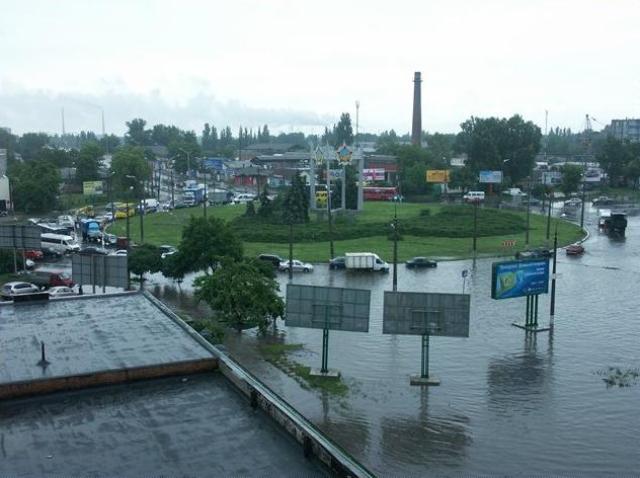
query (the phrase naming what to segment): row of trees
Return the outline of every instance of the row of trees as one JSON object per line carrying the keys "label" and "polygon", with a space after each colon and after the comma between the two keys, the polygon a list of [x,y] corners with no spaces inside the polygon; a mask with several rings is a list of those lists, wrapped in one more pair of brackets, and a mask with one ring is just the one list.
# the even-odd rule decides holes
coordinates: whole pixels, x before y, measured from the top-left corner
{"label": "row of trees", "polygon": [[214,312],[216,320],[240,332],[244,329],[258,327],[263,331],[274,321],[284,313],[284,304],[282,298],[277,293],[279,289],[272,266],[255,259],[244,258],[242,242],[234,233],[228,223],[214,217],[204,218],[192,217],[183,229],[182,238],[177,252],[162,260],[158,248],[151,245],[143,245],[137,248],[129,256],[129,267],[132,272],[140,276],[141,286],[144,273],[161,271],[165,276],[181,281],[187,273],[203,273],[194,280],[197,299],[206,302]]}

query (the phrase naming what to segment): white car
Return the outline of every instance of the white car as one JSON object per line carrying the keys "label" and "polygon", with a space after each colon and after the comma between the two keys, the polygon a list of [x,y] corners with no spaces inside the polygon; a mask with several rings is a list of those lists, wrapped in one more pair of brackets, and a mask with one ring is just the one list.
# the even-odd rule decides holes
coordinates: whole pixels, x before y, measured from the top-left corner
{"label": "white car", "polygon": [[[292,260],[292,270],[295,272],[309,272],[313,271],[313,265],[309,263],[305,263],[301,261],[297,260]],[[290,265],[288,260],[280,263],[279,268],[280,271],[289,271]]]}
{"label": "white car", "polygon": [[39,292],[39,288],[35,285],[31,283],[25,282],[11,282],[4,284],[0,293],[4,299],[10,299],[17,295],[22,295],[35,293]]}
{"label": "white car", "polygon": [[116,250],[113,254],[113,255],[122,256],[127,256],[128,254],[127,250],[119,249],[121,250]]}
{"label": "white car", "polygon": [[232,200],[233,204],[245,204],[249,202],[254,201],[257,197],[253,194],[246,193],[242,193],[237,195]]}
{"label": "white car", "polygon": [[164,259],[169,256],[174,254],[178,251],[175,247],[168,245],[163,245],[159,247],[161,254],[161,259]]}
{"label": "white car", "polygon": [[48,292],[51,298],[52,297],[59,297],[76,295],[76,294],[71,288],[64,286],[57,286],[49,289]]}

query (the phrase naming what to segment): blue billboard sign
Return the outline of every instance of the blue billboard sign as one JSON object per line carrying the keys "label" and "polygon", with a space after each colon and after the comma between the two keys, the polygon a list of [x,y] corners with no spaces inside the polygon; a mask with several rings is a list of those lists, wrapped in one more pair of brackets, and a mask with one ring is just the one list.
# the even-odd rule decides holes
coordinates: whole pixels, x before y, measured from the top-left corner
{"label": "blue billboard sign", "polygon": [[503,175],[502,171],[494,171],[487,170],[479,172],[479,183],[502,183],[502,179]]}
{"label": "blue billboard sign", "polygon": [[224,167],[223,159],[215,158],[206,158],[203,162],[204,168],[212,170],[221,171],[225,168]]}
{"label": "blue billboard sign", "polygon": [[491,297],[494,299],[503,299],[548,293],[549,273],[549,263],[548,259],[538,259],[534,260],[529,260],[500,262],[492,264],[492,284]]}

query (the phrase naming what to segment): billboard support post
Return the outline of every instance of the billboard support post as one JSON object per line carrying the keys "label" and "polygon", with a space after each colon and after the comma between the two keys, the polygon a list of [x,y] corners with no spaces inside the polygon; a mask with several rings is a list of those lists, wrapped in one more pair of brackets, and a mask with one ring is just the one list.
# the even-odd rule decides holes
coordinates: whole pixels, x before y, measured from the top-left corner
{"label": "billboard support post", "polygon": [[[321,374],[325,375],[329,373],[328,366],[328,351],[329,333],[329,329],[325,328],[323,331],[322,354]],[[327,313],[328,315],[328,308],[326,308]]]}
{"label": "billboard support post", "polygon": [[421,378],[425,379],[429,377],[429,335],[425,333],[422,337],[422,351],[421,374]]}

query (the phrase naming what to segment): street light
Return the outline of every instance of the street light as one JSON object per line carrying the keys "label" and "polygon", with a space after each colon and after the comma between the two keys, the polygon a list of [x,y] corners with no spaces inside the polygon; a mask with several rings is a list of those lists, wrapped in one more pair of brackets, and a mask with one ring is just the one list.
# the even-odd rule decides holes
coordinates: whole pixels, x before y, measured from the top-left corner
{"label": "street light", "polygon": [[190,153],[182,148],[178,148],[179,150],[180,151],[186,154],[187,158],[187,177],[190,177]]}
{"label": "street light", "polygon": [[[140,244],[144,243],[144,206],[142,198],[140,198],[139,208],[140,220]],[[137,176],[129,175],[124,176],[129,179],[131,179],[137,182],[139,180],[135,177]],[[133,186],[130,188],[133,189]],[[128,213],[127,211],[127,215],[128,217]]]}

